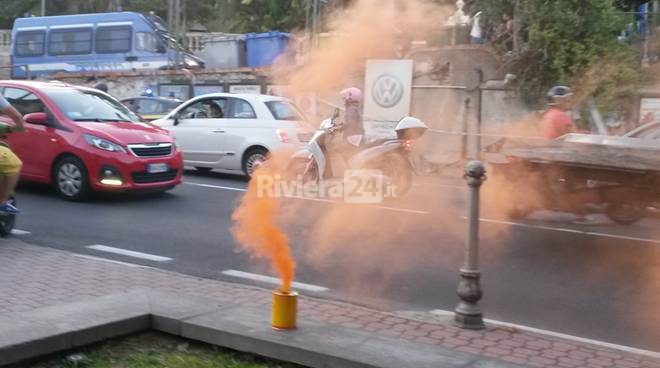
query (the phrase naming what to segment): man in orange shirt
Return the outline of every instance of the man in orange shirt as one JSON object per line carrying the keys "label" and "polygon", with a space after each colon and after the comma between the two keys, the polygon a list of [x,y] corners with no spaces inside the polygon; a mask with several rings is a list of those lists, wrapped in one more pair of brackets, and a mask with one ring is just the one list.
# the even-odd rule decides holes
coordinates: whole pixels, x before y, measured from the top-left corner
{"label": "man in orange shirt", "polygon": [[543,115],[539,128],[541,136],[548,139],[554,139],[563,135],[576,131],[576,127],[571,118],[568,112],[570,111],[572,103],[571,98],[573,94],[570,88],[565,86],[555,86],[548,91],[547,96],[550,109]]}

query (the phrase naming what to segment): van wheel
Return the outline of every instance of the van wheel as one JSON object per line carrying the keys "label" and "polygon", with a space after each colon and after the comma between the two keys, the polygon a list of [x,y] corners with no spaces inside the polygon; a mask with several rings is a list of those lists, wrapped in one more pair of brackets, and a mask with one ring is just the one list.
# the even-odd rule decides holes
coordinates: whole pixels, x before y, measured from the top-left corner
{"label": "van wheel", "polygon": [[76,157],[68,156],[58,161],[53,170],[53,185],[58,195],[65,200],[74,201],[82,201],[88,198],[90,193],[90,186],[87,171],[82,161]]}
{"label": "van wheel", "polygon": [[247,176],[251,178],[255,170],[267,160],[268,156],[268,150],[261,148],[253,148],[246,153],[243,160],[243,171]]}

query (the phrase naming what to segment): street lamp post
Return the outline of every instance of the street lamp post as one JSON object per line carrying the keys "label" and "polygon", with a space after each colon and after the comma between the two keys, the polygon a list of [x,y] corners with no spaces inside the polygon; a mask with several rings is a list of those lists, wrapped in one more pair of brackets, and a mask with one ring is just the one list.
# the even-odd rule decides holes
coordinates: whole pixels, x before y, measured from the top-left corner
{"label": "street lamp post", "polygon": [[480,274],[478,263],[479,231],[479,205],[480,198],[479,191],[482,184],[486,177],[486,171],[482,162],[474,160],[468,163],[465,168],[465,177],[470,190],[468,223],[467,232],[467,238],[465,248],[465,262],[460,271],[460,279],[457,290],[460,301],[458,305],[455,309],[455,315],[454,322],[458,327],[468,329],[481,329],[485,328],[482,313],[478,303],[483,294],[480,284]]}

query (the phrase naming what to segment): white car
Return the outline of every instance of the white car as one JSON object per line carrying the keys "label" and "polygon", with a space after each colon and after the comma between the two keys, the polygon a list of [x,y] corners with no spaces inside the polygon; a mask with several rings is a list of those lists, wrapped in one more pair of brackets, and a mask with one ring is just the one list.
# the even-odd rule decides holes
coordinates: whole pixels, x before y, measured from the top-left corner
{"label": "white car", "polygon": [[184,153],[184,162],[186,166],[192,166],[201,171],[218,170],[231,173],[240,173],[250,176],[255,168],[266,159],[268,153],[285,145],[302,146],[311,138],[313,131],[295,105],[289,99],[267,95],[215,93],[196,97],[182,104],[163,118],[153,121],[157,125],[169,130]]}

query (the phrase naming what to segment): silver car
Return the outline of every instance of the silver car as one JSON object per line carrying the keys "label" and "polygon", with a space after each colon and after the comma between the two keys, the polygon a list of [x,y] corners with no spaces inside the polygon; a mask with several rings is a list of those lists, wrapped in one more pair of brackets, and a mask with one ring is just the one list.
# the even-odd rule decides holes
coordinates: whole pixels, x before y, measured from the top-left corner
{"label": "silver car", "polygon": [[153,123],[169,130],[183,151],[185,166],[192,166],[201,171],[217,170],[230,173],[237,173],[251,176],[255,168],[266,159],[269,153],[287,145],[293,148],[304,145],[314,132],[293,102],[285,98],[266,95],[215,93],[196,97],[182,104],[163,118],[154,121]]}

